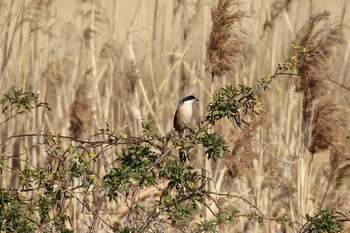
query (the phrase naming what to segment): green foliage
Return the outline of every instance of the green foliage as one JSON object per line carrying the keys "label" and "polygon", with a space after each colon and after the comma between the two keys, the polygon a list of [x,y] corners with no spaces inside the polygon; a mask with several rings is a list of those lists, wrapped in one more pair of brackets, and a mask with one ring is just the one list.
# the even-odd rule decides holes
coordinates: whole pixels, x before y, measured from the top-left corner
{"label": "green foliage", "polygon": [[227,152],[229,152],[228,146],[227,146],[226,142],[222,136],[217,134],[218,133],[209,133],[205,132],[205,133],[197,138],[197,141],[204,146],[205,150],[205,154],[207,155],[208,159],[212,159],[215,161],[221,158],[221,155]]}
{"label": "green foliage", "polygon": [[28,213],[25,209],[26,203],[18,194],[12,194],[4,189],[0,189],[0,232],[21,232],[26,233],[35,232],[36,228],[35,224],[28,217]]}
{"label": "green foliage", "polygon": [[[27,92],[22,89],[18,90],[14,89],[11,92],[7,93],[6,92],[0,100],[0,105],[2,105],[2,112],[6,117],[5,121],[0,122],[0,126],[14,117],[21,114],[30,112],[34,109],[40,108],[43,107],[49,110],[51,110],[48,105],[48,103],[40,101],[40,94],[36,94],[32,92]],[[0,163],[0,172],[2,171],[1,164],[1,160]]]}
{"label": "green foliage", "polygon": [[134,229],[132,229],[128,227],[123,228],[120,232],[119,230],[119,233],[134,233],[137,231]]}
{"label": "green foliage", "polygon": [[276,212],[272,214],[272,219],[274,219],[277,223],[282,224],[286,224],[284,223],[288,222],[288,217],[285,215],[280,215]]}
{"label": "green foliage", "polygon": [[[292,46],[295,51],[295,55],[292,56],[285,59],[282,63],[278,63],[278,71],[283,72],[293,71],[296,75],[300,69],[300,68],[305,66],[309,63],[312,62],[313,57],[315,52],[305,47],[297,45]],[[303,75],[305,74],[300,74]]]}
{"label": "green foliage", "polygon": [[201,178],[196,171],[192,171],[192,167],[186,165],[178,160],[179,159],[170,158],[165,161],[166,162],[159,167],[159,178],[166,179],[168,180],[168,190],[171,191],[175,189],[177,193],[181,198],[189,192],[196,190],[196,182]]}
{"label": "green foliage", "polygon": [[214,233],[219,232],[217,229],[220,224],[228,224],[236,218],[242,216],[249,217],[251,216],[246,216],[239,211],[235,209],[229,209],[225,211],[221,211],[216,217],[216,218],[211,219],[207,219],[195,224],[192,230],[193,233],[210,232]]}
{"label": "green foliage", "polygon": [[132,187],[137,187],[142,188],[156,184],[155,175],[153,172],[148,170],[149,166],[153,164],[156,160],[156,156],[152,152],[150,146],[143,146],[139,144],[135,144],[130,147],[126,152],[124,149],[122,157],[117,160],[120,164],[120,167],[116,167],[112,168],[110,172],[103,178],[105,182],[106,186],[106,191],[107,195],[110,199],[117,200],[119,191],[128,195]]}
{"label": "green foliage", "polygon": [[317,233],[337,233],[341,232],[342,227],[340,221],[339,221],[335,211],[330,209],[325,209],[327,210],[319,210],[317,214],[315,216],[311,216],[307,214],[306,217],[307,222],[304,226],[302,230],[302,232]]}
{"label": "green foliage", "polygon": [[[94,182],[94,174],[91,165],[93,154],[86,150],[79,150],[75,147],[71,146],[64,150],[59,136],[49,136],[45,137],[45,149],[47,153],[53,160],[52,164],[42,167],[38,167],[26,166],[22,169],[18,169],[18,177],[23,187],[12,193],[8,193],[13,200],[22,203],[22,209],[14,209],[19,216],[28,221],[33,228],[43,228],[46,232],[50,231],[59,232],[74,232],[68,226],[71,216],[65,213],[66,207],[65,203],[73,198],[72,190],[83,187],[87,187],[87,191],[89,186]],[[19,194],[22,192],[32,192],[36,195],[29,199]],[[75,186],[75,179],[80,178],[83,184],[79,186]],[[12,228],[21,232],[19,226]],[[86,191],[85,196],[90,195]]]}
{"label": "green foliage", "polygon": [[261,225],[263,225],[265,220],[265,216],[259,211],[252,211],[252,212],[248,214],[249,219],[251,219],[257,222]]}
{"label": "green foliage", "polygon": [[204,202],[196,183],[202,178],[196,171],[192,171],[192,167],[189,166],[175,158],[169,158],[159,169],[159,177],[163,179],[167,179],[168,183],[167,187],[162,194],[162,197],[158,203],[160,208],[160,214],[167,216],[167,220],[173,225],[184,230],[188,227],[189,221],[188,221],[192,213],[197,210],[199,204]]}
{"label": "green foliage", "polygon": [[178,195],[174,196],[171,195],[170,192],[165,192],[162,199],[160,203],[162,208],[161,212],[165,217],[166,215],[166,219],[171,225],[184,231],[188,228],[189,222],[188,220],[192,217],[191,216],[198,207],[196,201],[198,198],[194,195],[189,198],[191,196],[183,197],[179,197]]}
{"label": "green foliage", "polygon": [[227,86],[221,89],[218,93],[214,94],[210,103],[208,107],[208,114],[205,119],[211,124],[215,124],[215,122],[221,119],[226,117],[233,122],[234,122],[241,127],[242,123],[246,123],[241,117],[242,112],[251,116],[253,116],[259,112],[261,108],[261,104],[260,99],[258,92],[254,89],[245,85],[239,85],[236,89],[232,86]]}
{"label": "green foliage", "polygon": [[31,110],[41,107],[44,107],[50,110],[48,103],[40,101],[40,94],[36,94],[32,92],[27,92],[22,89],[18,90],[14,89],[11,92],[3,95],[3,98],[0,99],[0,104],[4,106],[3,107],[2,114],[8,113],[12,115],[14,113],[31,112]]}
{"label": "green foliage", "polygon": [[217,224],[215,220],[213,219],[209,219],[211,220],[205,220],[197,224],[196,225],[193,232],[196,233],[204,232],[209,233],[217,233],[218,231],[216,230],[217,226]]}
{"label": "green foliage", "polygon": [[141,122],[141,124],[143,131],[143,136],[147,138],[151,138],[155,136],[153,128],[154,128],[154,126],[155,120],[153,119],[149,120],[145,120]]}

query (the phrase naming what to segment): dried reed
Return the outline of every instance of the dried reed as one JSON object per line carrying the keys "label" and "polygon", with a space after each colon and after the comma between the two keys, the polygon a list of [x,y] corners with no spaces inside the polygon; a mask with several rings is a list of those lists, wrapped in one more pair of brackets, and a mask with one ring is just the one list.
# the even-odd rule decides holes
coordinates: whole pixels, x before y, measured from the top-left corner
{"label": "dried reed", "polygon": [[[156,118],[156,132],[163,135],[171,130],[171,119],[179,97],[192,91],[197,92],[201,100],[195,118],[199,118],[207,113],[205,107],[213,89],[211,80],[205,79],[204,69],[213,77],[235,77],[237,83],[254,83],[256,79],[274,70],[276,63],[287,56],[294,34],[305,21],[309,22],[297,36],[299,43],[319,52],[314,57],[315,63],[308,67],[307,75],[337,78],[340,67],[342,82],[349,83],[348,49],[339,49],[340,29],[348,37],[348,8],[340,8],[343,21],[336,24],[325,20],[331,16],[325,12],[309,17],[310,9],[325,9],[328,5],[335,11],[339,10],[340,2],[292,0],[274,1],[269,5],[264,1],[248,1],[244,4],[237,1],[219,0],[211,12],[213,26],[209,34],[209,3],[203,0],[165,1],[68,1],[0,1],[0,89],[3,94],[13,87],[40,92],[45,101],[49,102],[52,112],[37,111],[30,116],[23,116],[1,127],[0,141],[4,141],[14,133],[34,133],[43,130],[58,134],[84,137],[88,130],[95,130],[106,122],[114,129],[125,129],[130,136],[139,133],[139,118]],[[285,214],[290,219],[298,221],[298,214],[313,214],[316,208],[346,204],[349,187],[349,108],[347,94],[337,89],[328,82],[310,78],[299,77],[297,87],[298,93],[293,93],[291,82],[281,79],[272,84],[270,91],[263,97],[264,109],[261,118],[251,123],[251,128],[240,130],[218,124],[215,129],[226,135],[233,153],[225,156],[224,163],[211,164],[212,178],[217,182],[215,191],[227,191],[245,197],[257,206],[267,217],[276,212]],[[25,153],[36,142],[33,138],[21,141],[12,141],[1,148],[1,157],[6,157],[5,170],[0,176],[1,187],[10,187],[17,182],[15,169],[29,165],[46,167],[48,163],[47,155],[42,148]],[[102,221],[114,223],[116,229],[126,226],[127,202],[113,203],[101,201],[99,194],[94,193],[89,201],[98,215],[100,221],[95,220],[94,229],[100,232],[108,232]],[[296,232],[286,227],[268,222],[263,226],[241,217],[220,232]],[[74,229],[78,232],[87,232],[95,217],[87,214],[77,199],[67,205]],[[117,156],[115,152],[105,151],[105,161],[96,168],[96,176],[101,177],[109,170]],[[158,197],[146,189],[139,201],[151,204]],[[237,200],[225,204],[245,211],[249,206]],[[193,156],[192,165],[200,170],[203,158]],[[312,133],[307,146],[304,140],[308,133]],[[310,155],[302,149],[303,145],[314,155]],[[347,204],[339,208],[348,212]],[[88,80],[93,88],[83,85]],[[240,10],[248,5],[249,11]],[[253,12],[249,19],[246,12]],[[306,127],[298,127],[301,121]],[[95,125],[91,119],[98,119]],[[249,40],[245,31],[249,32]],[[221,81],[217,79],[217,87]]]}

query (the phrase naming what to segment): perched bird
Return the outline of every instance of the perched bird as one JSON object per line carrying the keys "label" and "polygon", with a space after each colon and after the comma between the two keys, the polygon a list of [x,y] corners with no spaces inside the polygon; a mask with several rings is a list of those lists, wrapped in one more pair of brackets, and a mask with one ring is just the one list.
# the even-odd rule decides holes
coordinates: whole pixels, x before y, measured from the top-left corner
{"label": "perched bird", "polygon": [[189,124],[192,118],[192,103],[199,100],[193,95],[189,95],[180,99],[177,109],[174,116],[174,120],[173,122],[175,130],[181,134],[183,133],[186,128],[190,129],[187,125]]}
{"label": "perched bird", "polygon": [[[188,126],[192,118],[192,103],[199,100],[193,95],[189,95],[180,99],[177,109],[174,116],[174,120],[173,124],[175,129],[180,135],[181,137],[183,134],[185,129],[187,128],[191,130]],[[179,152],[180,161],[185,163],[187,157],[189,160],[189,156],[184,151],[180,149]]]}

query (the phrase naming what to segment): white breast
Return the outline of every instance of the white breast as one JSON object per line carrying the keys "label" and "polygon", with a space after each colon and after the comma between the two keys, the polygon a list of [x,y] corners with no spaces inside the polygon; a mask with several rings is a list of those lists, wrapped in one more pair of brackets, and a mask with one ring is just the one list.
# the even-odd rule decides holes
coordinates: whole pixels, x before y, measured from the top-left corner
{"label": "white breast", "polygon": [[192,105],[193,101],[186,101],[186,103],[185,101],[181,107],[184,115],[183,118],[183,120],[186,125],[189,123],[190,123],[192,116]]}

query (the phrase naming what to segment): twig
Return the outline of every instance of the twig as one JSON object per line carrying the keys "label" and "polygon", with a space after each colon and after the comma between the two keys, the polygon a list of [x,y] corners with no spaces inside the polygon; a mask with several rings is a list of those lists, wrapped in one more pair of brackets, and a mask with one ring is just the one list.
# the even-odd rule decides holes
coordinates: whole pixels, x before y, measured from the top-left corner
{"label": "twig", "polygon": [[311,78],[323,80],[331,82],[349,91],[350,91],[350,88],[332,79],[316,76],[307,75],[303,74],[299,74],[283,72],[279,72],[274,75],[274,76],[283,75],[297,76],[300,77]]}

